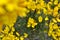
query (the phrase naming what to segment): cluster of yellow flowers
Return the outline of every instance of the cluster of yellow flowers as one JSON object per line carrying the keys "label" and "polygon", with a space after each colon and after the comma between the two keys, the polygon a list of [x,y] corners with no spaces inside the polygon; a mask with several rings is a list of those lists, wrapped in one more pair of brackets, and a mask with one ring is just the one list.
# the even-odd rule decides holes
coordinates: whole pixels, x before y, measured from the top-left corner
{"label": "cluster of yellow flowers", "polygon": [[[26,0],[0,0],[0,40],[24,40],[24,38],[26,38],[28,35],[27,33],[24,33],[24,36],[20,36],[20,34],[17,32],[15,31],[15,28],[13,27],[15,22],[16,22],[17,16],[20,16],[20,17],[26,17],[26,15],[29,11],[25,8],[27,4],[26,4],[27,1]],[[3,25],[8,25],[4,28],[4,30],[3,30]],[[16,35],[13,34],[16,34]],[[16,36],[17,35],[17,36]]]}
{"label": "cluster of yellow flowers", "polygon": [[27,33],[23,33],[25,34],[21,36],[18,32],[16,32],[14,27],[12,27],[6,26],[4,30],[0,33],[0,40],[23,40],[28,37],[28,34]]}
{"label": "cluster of yellow flowers", "polygon": [[55,18],[52,18],[52,19],[49,24],[49,30],[48,35],[51,36],[56,40],[60,40],[60,19],[58,18],[60,16],[58,15],[56,16],[59,16]]}
{"label": "cluster of yellow flowers", "polygon": [[35,27],[37,24],[33,18],[29,18],[28,21],[27,27],[30,27],[32,24],[32,28],[36,28]]}
{"label": "cluster of yellow flowers", "polygon": [[[48,1],[48,3],[45,2],[45,0],[36,0],[36,1],[33,1],[31,0],[32,4],[30,4],[31,6],[27,7],[30,8],[31,10],[35,11],[35,9],[38,15],[40,15],[44,13],[44,16],[47,16],[43,18],[43,16],[40,16],[38,17],[38,20],[40,23],[45,20],[45,21],[50,21],[48,25],[49,26],[48,36],[52,36],[54,40],[60,40],[60,12],[59,11],[60,11],[60,3],[59,0],[47,0]],[[29,18],[29,20],[28,20],[28,27],[30,27],[31,25],[30,24],[32,24],[32,28],[34,28],[38,23],[36,24],[36,21],[34,22],[34,20],[32,18]],[[49,17],[51,17],[52,16],[51,20]],[[43,11],[43,13],[41,13]],[[59,24],[58,23],[59,23]],[[34,26],[33,26],[34,25]],[[59,25],[59,26],[58,26]]]}
{"label": "cluster of yellow flowers", "polygon": [[[25,8],[27,4],[26,5],[26,0],[0,0],[0,27],[4,25],[4,24],[9,26],[13,26],[16,21],[17,17],[18,16],[23,17],[27,16],[26,15],[29,11]],[[1,27],[0,31],[2,29]]]}
{"label": "cluster of yellow flowers", "polygon": [[[24,33],[25,36],[20,36],[20,34],[17,31],[16,34],[17,36],[13,35],[14,34],[15,28],[13,26],[16,21],[17,17],[20,16],[20,17],[26,17],[26,16],[29,16],[27,15],[32,10],[32,11],[36,11],[36,15],[40,15],[38,16],[38,22],[36,22],[37,21],[32,18],[32,17],[29,17],[28,22],[27,22],[27,27],[30,27],[31,26],[32,28],[35,28],[36,25],[38,25],[38,22],[42,23],[42,21],[50,21],[50,23],[48,25],[49,26],[48,36],[52,36],[54,40],[55,39],[55,40],[60,40],[60,25],[58,26],[58,23],[60,23],[60,12],[59,12],[60,11],[60,3],[59,0],[48,0],[46,1],[46,0],[0,0],[0,32],[2,32],[3,34],[1,34],[2,36],[0,36],[2,38],[2,40],[19,40],[20,39],[20,40],[24,40],[24,38],[26,38],[28,36],[28,34]],[[5,27],[5,29],[3,31],[2,28],[3,28],[3,25],[9,25]],[[46,16],[43,18],[43,15]],[[51,17],[52,16],[52,18],[50,19],[49,17]],[[42,15],[42,14],[44,14]],[[8,27],[8,26],[10,26]],[[3,38],[2,37],[3,37]]]}

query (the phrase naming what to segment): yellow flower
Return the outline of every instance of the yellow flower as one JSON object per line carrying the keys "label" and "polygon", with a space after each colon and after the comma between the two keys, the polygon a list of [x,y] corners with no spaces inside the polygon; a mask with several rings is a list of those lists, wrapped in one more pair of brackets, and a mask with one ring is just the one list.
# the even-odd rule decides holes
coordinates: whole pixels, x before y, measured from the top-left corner
{"label": "yellow flower", "polygon": [[48,18],[47,16],[45,19],[46,21],[50,19]]}
{"label": "yellow flower", "polygon": [[17,38],[16,36],[15,40],[19,40],[18,36]]}
{"label": "yellow flower", "polygon": [[53,29],[58,29],[58,25],[56,24],[54,24],[53,27]]}
{"label": "yellow flower", "polygon": [[55,18],[58,14],[58,12],[54,12],[53,15]]}
{"label": "yellow flower", "polygon": [[31,25],[28,21],[27,27],[30,27]]}
{"label": "yellow flower", "polygon": [[28,34],[26,33],[24,33],[24,37],[27,38],[28,36]]}
{"label": "yellow flower", "polygon": [[56,39],[56,35],[55,37],[54,33],[52,33],[52,37],[55,39]]}
{"label": "yellow flower", "polygon": [[28,12],[30,11],[25,8],[21,7],[20,7],[17,14],[18,14],[18,16],[22,17],[26,17]]}
{"label": "yellow flower", "polygon": [[20,35],[17,31],[16,34],[17,36],[21,36]]}
{"label": "yellow flower", "polygon": [[0,16],[6,14],[6,10],[5,12],[4,8],[0,7]]}
{"label": "yellow flower", "polygon": [[7,33],[11,30],[10,29],[7,25],[4,30],[4,33],[9,34]]}
{"label": "yellow flower", "polygon": [[17,16],[16,13],[8,13],[8,14],[1,16],[1,19],[3,23],[4,24],[9,26],[12,27],[16,21]]}
{"label": "yellow flower", "polygon": [[60,19],[58,18],[56,18],[59,23],[60,21]]}
{"label": "yellow flower", "polygon": [[58,0],[55,0],[54,3],[54,5],[58,5]]}
{"label": "yellow flower", "polygon": [[34,28],[37,24],[33,18],[29,18],[28,20],[27,27],[33,26],[31,27]]}
{"label": "yellow flower", "polygon": [[57,29],[60,34],[60,29],[59,28]]}
{"label": "yellow flower", "polygon": [[40,5],[42,10],[46,5],[47,4],[43,1],[45,0],[40,0]]}
{"label": "yellow flower", "polygon": [[58,14],[58,16],[56,18],[57,22],[60,22],[60,14]]}
{"label": "yellow flower", "polygon": [[15,30],[15,28],[13,27],[11,27],[11,31],[14,32]]}
{"label": "yellow flower", "polygon": [[53,15],[55,18],[58,14],[58,6],[56,6],[55,8],[54,6]]}
{"label": "yellow flower", "polygon": [[6,6],[6,10],[10,12],[14,12],[12,11],[16,10],[16,6],[18,5],[14,6],[16,5],[11,3],[9,5],[9,2]]}
{"label": "yellow flower", "polygon": [[57,20],[54,18],[51,20],[55,23],[57,23]]}
{"label": "yellow flower", "polygon": [[54,8],[54,12],[57,12],[59,8],[57,7],[59,6],[55,6]]}
{"label": "yellow flower", "polygon": [[36,28],[34,27],[38,24],[36,23],[32,23],[32,28]]}
{"label": "yellow flower", "polygon": [[43,11],[46,16],[47,14],[47,9],[45,8],[43,8]]}
{"label": "yellow flower", "polygon": [[8,0],[0,0],[0,5],[3,5],[8,3]]}
{"label": "yellow flower", "polygon": [[34,22],[33,18],[29,18],[28,20],[27,27],[30,27],[33,22]]}
{"label": "yellow flower", "polygon": [[36,7],[37,9],[41,9],[41,8],[40,4],[37,4]]}
{"label": "yellow flower", "polygon": [[53,31],[53,24],[55,23],[51,22],[50,21],[49,28],[48,36],[52,36],[51,35]]}
{"label": "yellow flower", "polygon": [[38,9],[37,14],[40,14],[40,10],[39,11]]}
{"label": "yellow flower", "polygon": [[56,36],[60,36],[60,29],[56,29],[59,31],[55,33],[58,35]]}
{"label": "yellow flower", "polygon": [[4,37],[4,34],[0,34],[0,38]]}
{"label": "yellow flower", "polygon": [[47,3],[51,5],[53,4],[52,1],[50,2]]}
{"label": "yellow flower", "polygon": [[29,18],[28,20],[30,23],[34,23],[34,19],[33,18]]}
{"label": "yellow flower", "polygon": [[60,7],[60,3],[59,2],[58,7]]}
{"label": "yellow flower", "polygon": [[33,10],[33,12],[36,8],[35,2],[33,1],[28,1],[27,6],[27,8]]}
{"label": "yellow flower", "polygon": [[52,7],[48,4],[46,6],[47,10],[47,14],[51,15],[53,11],[54,10],[50,8]]}
{"label": "yellow flower", "polygon": [[39,22],[42,22],[43,19],[42,16],[39,16],[38,19]]}
{"label": "yellow flower", "polygon": [[24,40],[24,37],[22,36],[21,35],[20,40]]}

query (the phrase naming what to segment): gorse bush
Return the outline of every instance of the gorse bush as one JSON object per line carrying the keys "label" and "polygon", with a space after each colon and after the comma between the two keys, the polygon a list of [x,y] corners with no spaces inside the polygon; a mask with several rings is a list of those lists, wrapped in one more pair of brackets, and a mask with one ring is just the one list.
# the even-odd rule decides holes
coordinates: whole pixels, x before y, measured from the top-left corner
{"label": "gorse bush", "polygon": [[[36,39],[38,34],[39,38],[37,39],[42,40],[60,40],[60,0],[0,0],[0,40],[38,40]],[[45,35],[49,38],[51,39],[49,39],[45,38],[45,36],[43,35]],[[33,37],[36,36],[36,38]]]}

